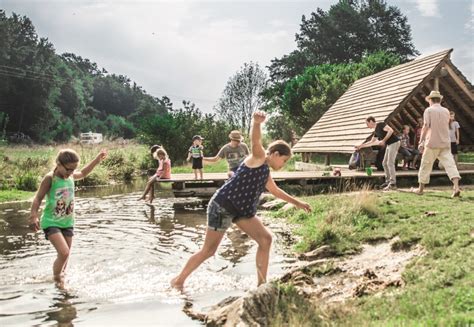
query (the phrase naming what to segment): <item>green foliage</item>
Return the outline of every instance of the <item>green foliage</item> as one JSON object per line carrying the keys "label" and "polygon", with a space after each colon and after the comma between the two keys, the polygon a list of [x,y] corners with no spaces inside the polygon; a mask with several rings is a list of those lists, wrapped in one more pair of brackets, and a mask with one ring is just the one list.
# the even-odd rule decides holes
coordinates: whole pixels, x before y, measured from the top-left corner
{"label": "green foliage", "polygon": [[188,150],[192,143],[192,137],[197,134],[202,135],[205,139],[203,144],[204,148],[204,154],[207,156],[214,156],[222,146],[228,142],[228,133],[233,129],[226,122],[217,120],[214,115],[204,114],[193,104],[188,102],[183,102],[183,108],[161,115],[153,115],[141,119],[139,125],[139,139],[146,144],[161,144],[167,151],[174,165],[184,163],[188,153]]}
{"label": "green foliage", "polygon": [[87,59],[71,53],[57,55],[52,44],[45,39],[38,36],[32,23],[27,17],[14,14],[7,18],[4,10],[0,10],[0,96],[2,103],[2,112],[0,116],[0,139],[4,139],[6,133],[15,133],[19,131],[27,135],[37,142],[48,143],[52,141],[67,142],[73,135],[77,136],[82,132],[92,131],[99,132],[111,137],[134,138],[137,118],[150,114],[164,114],[171,108],[169,100],[165,97],[161,100],[148,95],[142,88],[125,76],[121,75],[109,74],[94,63]]}
{"label": "green foliage", "polygon": [[[289,80],[284,87],[282,97],[278,99],[279,107],[279,113],[287,123],[286,134],[288,129],[292,129],[301,135],[311,127],[347,89],[353,82],[363,77],[370,75],[399,64],[401,59],[395,55],[381,52],[364,57],[360,63],[342,64],[327,64],[316,66],[312,66],[305,69],[304,73]],[[272,129],[272,133],[276,136],[286,129],[279,129],[281,124],[274,126],[278,129]]]}
{"label": "green foliage", "polygon": [[280,59],[274,59],[270,67],[270,77],[273,83],[280,83],[303,73],[307,67],[324,64],[350,63],[361,61],[366,55],[382,51],[399,56],[404,61],[418,54],[411,40],[411,30],[406,18],[396,6],[389,6],[386,2],[369,0],[355,1],[341,0],[336,4],[331,6],[327,12],[319,8],[307,18],[303,15],[300,32],[296,34],[297,49],[289,54],[284,56]]}
{"label": "green foliage", "polygon": [[38,182],[39,176],[32,172],[28,171],[16,175],[14,180],[15,182],[15,188],[19,190],[26,191],[36,191],[38,186]]}

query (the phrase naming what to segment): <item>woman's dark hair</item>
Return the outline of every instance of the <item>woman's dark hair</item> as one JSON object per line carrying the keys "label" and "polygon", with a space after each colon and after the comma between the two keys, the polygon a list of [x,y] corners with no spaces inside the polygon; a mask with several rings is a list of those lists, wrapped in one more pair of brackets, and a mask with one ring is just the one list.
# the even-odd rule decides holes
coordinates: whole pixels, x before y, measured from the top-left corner
{"label": "woman's dark hair", "polygon": [[273,142],[268,146],[267,151],[270,154],[277,152],[282,156],[292,156],[292,153],[291,148],[288,143],[282,140],[278,140]]}

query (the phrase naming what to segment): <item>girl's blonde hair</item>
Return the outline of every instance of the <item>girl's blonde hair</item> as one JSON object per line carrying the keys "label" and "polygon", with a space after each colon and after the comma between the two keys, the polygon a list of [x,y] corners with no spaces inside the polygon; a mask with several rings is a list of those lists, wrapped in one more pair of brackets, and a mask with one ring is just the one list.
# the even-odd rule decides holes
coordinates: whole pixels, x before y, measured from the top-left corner
{"label": "girl's blonde hair", "polygon": [[288,143],[282,140],[279,140],[275,141],[270,144],[269,145],[267,149],[268,154],[271,154],[275,152],[278,152],[280,156],[287,156],[291,157],[292,153],[291,148]]}
{"label": "girl's blonde hair", "polygon": [[63,166],[67,164],[73,163],[77,163],[80,161],[80,157],[77,153],[77,152],[71,149],[63,149],[58,152],[55,162],[56,162],[56,165],[61,165]]}
{"label": "girl's blonde hair", "polygon": [[162,155],[166,158],[164,159],[168,159],[168,155],[166,151],[165,152],[164,148],[162,148],[158,149],[158,150],[154,152],[153,157],[157,160],[159,160],[159,155]]}

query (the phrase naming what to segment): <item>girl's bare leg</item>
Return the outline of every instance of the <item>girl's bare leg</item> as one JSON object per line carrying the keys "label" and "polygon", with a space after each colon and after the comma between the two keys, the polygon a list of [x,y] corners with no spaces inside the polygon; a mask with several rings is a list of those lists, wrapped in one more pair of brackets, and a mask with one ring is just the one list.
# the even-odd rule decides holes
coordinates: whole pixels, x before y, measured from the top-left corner
{"label": "girl's bare leg", "polygon": [[63,236],[61,232],[47,236],[55,248],[57,252],[57,257],[53,265],[53,273],[55,281],[61,281],[62,276],[61,275],[64,269],[69,257],[70,252],[70,248],[64,236]]}
{"label": "girl's bare leg", "polygon": [[236,224],[239,228],[257,242],[258,246],[256,257],[257,272],[258,278],[258,286],[266,282],[267,272],[268,270],[269,256],[272,240],[272,235],[268,230],[257,217],[253,217],[249,219],[242,219],[237,221]]}
{"label": "girl's bare leg", "polygon": [[184,283],[189,275],[202,264],[205,260],[214,255],[224,235],[224,232],[220,232],[207,229],[204,243],[202,248],[197,252],[190,257],[179,275],[172,279],[170,283],[172,287],[179,289],[183,288]]}

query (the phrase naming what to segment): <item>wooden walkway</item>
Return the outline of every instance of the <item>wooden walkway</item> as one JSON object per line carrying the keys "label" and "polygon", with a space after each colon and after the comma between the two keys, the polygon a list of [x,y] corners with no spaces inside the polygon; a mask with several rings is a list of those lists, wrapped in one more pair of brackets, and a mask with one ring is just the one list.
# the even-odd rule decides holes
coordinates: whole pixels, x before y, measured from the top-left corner
{"label": "wooden walkway", "polygon": [[[346,181],[364,183],[376,183],[383,180],[384,176],[384,172],[374,171],[372,176],[367,176],[366,172],[350,170],[341,170],[342,176],[333,176],[332,172],[318,171],[297,171],[291,172],[283,171],[270,173],[278,185],[293,184],[304,186],[309,185],[334,183],[336,185]],[[204,173],[203,180],[194,180],[194,174],[172,174],[171,179],[165,182],[172,182],[172,189],[176,197],[191,196],[200,196],[207,197],[212,195],[218,187],[222,186],[228,178],[226,173]],[[416,186],[418,171],[397,171],[397,178],[402,179],[408,179]],[[474,177],[474,170],[460,170],[461,177]],[[447,176],[444,170],[434,170],[431,175],[432,177],[441,176]],[[331,175],[327,176],[328,172]]]}

